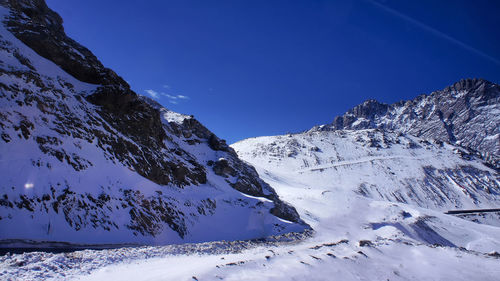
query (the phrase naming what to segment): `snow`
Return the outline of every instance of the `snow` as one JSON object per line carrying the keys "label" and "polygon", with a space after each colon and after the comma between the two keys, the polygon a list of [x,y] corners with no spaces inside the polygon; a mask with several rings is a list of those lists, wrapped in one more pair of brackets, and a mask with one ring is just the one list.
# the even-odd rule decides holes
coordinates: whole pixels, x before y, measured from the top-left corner
{"label": "snow", "polygon": [[[73,85],[81,92],[85,92],[89,93],[95,91],[97,85],[90,84],[79,81],[67,73],[51,61],[48,60],[41,57],[30,48],[21,42],[10,33],[3,24],[0,24],[0,34],[3,40],[12,43],[14,48],[23,56],[27,58],[38,73],[42,73],[48,81],[54,81],[63,80]],[[2,63],[12,68],[22,70],[28,70],[27,66],[23,65],[15,58],[6,51],[8,50],[2,50]],[[0,18],[4,18],[9,14],[9,10],[2,6],[0,6]],[[4,74],[0,77],[7,80],[3,80],[2,83],[7,84],[12,84],[11,78]]]}
{"label": "snow", "polygon": [[175,123],[181,125],[183,124],[184,120],[193,118],[192,116],[179,113],[169,110],[163,107],[163,106],[153,99],[149,97],[143,95],[139,95],[141,99],[160,111],[162,115],[162,120],[168,125],[169,122]]}
{"label": "snow", "polygon": [[[313,250],[305,247],[282,249],[256,249],[233,255],[178,256],[148,260],[147,262],[132,263],[127,266],[113,266],[100,270],[93,274],[75,280],[108,280],[117,278],[121,280],[188,280],[194,277],[199,280],[330,280],[334,275],[336,280],[383,280],[387,278],[398,280],[474,280],[480,276],[484,280],[494,280],[499,271],[494,268],[497,262],[493,259],[482,259],[474,255],[462,254],[454,250],[444,249],[433,250],[424,246],[386,245],[382,246],[378,249],[364,248],[359,250],[362,254],[354,251],[353,247],[341,245],[332,250],[328,249]],[[458,263],[469,263],[461,270],[446,270],[456,268]],[[480,261],[482,266],[474,268],[469,264],[476,264]],[[176,268],[166,272],[164,268]],[[401,259],[402,254],[407,258]],[[482,274],[475,275],[482,270]],[[231,266],[227,264],[236,264]]]}
{"label": "snow", "polygon": [[173,122],[178,124],[182,124],[183,123],[185,119],[190,119],[191,117],[187,115],[182,114],[167,110],[166,110],[163,115],[164,119],[168,122]]}

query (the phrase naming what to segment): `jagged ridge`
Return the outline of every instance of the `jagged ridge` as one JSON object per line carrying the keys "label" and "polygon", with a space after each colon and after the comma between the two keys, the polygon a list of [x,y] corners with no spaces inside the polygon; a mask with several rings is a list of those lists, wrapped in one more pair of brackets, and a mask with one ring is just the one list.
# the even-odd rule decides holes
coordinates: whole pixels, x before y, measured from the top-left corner
{"label": "jagged ridge", "polygon": [[481,79],[463,79],[441,91],[436,91],[429,95],[421,95],[412,100],[399,102],[389,105],[373,100],[368,100],[348,111],[344,115],[336,117],[332,123],[322,126],[317,126],[312,130],[340,130],[347,129],[352,130],[376,128],[411,134],[423,138],[440,140],[462,145],[484,153],[489,160],[494,157],[497,164],[500,153],[500,105],[500,85]]}

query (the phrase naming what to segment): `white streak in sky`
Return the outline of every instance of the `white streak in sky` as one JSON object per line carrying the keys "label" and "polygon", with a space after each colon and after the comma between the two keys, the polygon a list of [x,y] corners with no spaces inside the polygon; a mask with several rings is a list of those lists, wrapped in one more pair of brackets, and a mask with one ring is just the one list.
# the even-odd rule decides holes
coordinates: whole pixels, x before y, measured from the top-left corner
{"label": "white streak in sky", "polygon": [[144,91],[149,94],[152,98],[157,99],[159,98],[159,93],[151,89],[146,90]]}
{"label": "white streak in sky", "polygon": [[378,7],[391,14],[409,22],[435,35],[451,42],[461,47],[466,50],[471,52],[492,62],[500,66],[500,60],[485,53],[471,46],[440,31],[426,24],[412,18],[396,10],[386,6],[376,1],[369,0],[367,1]]}

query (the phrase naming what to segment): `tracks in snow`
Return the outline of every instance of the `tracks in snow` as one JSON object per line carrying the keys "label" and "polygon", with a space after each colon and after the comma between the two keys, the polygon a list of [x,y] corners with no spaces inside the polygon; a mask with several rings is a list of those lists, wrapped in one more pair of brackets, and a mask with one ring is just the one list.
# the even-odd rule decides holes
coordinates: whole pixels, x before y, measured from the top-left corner
{"label": "tracks in snow", "polygon": [[397,155],[395,156],[388,156],[370,157],[357,160],[353,160],[341,161],[327,165],[322,165],[316,166],[313,168],[309,168],[297,170],[298,173],[302,173],[308,171],[321,171],[327,169],[356,164],[360,164],[368,162],[379,161],[389,160],[400,159],[408,159],[421,160],[427,158],[425,157],[416,158],[418,157],[399,156]]}

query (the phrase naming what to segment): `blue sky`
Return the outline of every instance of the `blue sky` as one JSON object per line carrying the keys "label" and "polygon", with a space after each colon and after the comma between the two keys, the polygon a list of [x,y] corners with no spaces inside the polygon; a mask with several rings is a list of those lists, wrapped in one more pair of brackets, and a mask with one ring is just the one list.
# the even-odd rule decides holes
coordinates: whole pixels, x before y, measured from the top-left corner
{"label": "blue sky", "polygon": [[481,77],[496,83],[500,82],[500,1],[425,0],[419,1],[311,1],[253,0],[249,1],[159,0],[137,1],[128,0],[114,1],[90,0],[83,1],[47,0],[47,4],[63,17],[65,30],[70,36],[91,50],[102,62],[123,77],[138,94],[157,96],[157,100],[169,109],[186,114],[192,114],[216,134],[230,143],[249,137],[302,131],[316,125],[332,122],[334,117],[367,99],[374,99],[389,103],[412,98],[419,94],[441,89],[462,78]]}

